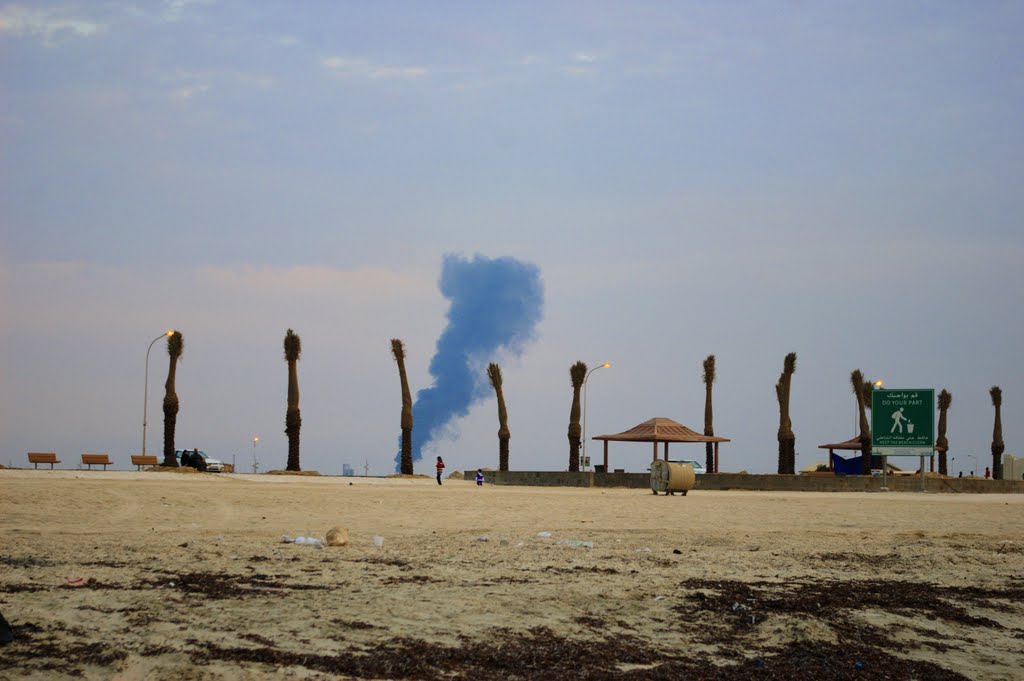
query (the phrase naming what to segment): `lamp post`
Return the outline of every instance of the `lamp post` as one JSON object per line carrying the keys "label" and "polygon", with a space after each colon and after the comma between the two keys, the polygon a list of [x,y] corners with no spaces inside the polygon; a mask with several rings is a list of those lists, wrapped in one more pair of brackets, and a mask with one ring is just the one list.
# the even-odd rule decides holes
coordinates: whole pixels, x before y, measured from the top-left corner
{"label": "lamp post", "polygon": [[256,456],[256,448],[260,439],[256,435],[253,439],[253,472],[255,475],[258,471],[259,465]]}
{"label": "lamp post", "polygon": [[611,367],[610,363],[606,362],[590,370],[586,375],[583,384],[583,421],[582,425],[583,443],[583,460],[589,466],[588,460],[586,456],[586,415],[587,393],[587,385],[590,374],[600,369]]}
{"label": "lamp post", "polygon": [[151,348],[158,340],[172,336],[175,331],[169,330],[152,341],[147,349],[145,370],[144,393],[144,413],[142,437],[142,455],[146,456],[146,442],[147,420],[148,394],[148,360]]}

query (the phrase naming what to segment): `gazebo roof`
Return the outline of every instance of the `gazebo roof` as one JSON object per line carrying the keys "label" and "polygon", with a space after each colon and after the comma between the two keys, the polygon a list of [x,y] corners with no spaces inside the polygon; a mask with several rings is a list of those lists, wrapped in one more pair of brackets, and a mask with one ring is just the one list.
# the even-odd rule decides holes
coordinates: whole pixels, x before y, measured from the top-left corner
{"label": "gazebo roof", "polygon": [[653,418],[621,433],[605,435],[593,436],[592,440],[617,441],[652,442],[731,442],[726,438],[702,435],[669,418]]}
{"label": "gazebo roof", "polygon": [[819,448],[833,450],[860,450],[861,446],[859,436],[857,436],[849,440],[838,443],[819,445]]}
{"label": "gazebo roof", "polygon": [[[859,437],[855,437],[851,439],[840,443],[818,445],[819,448],[833,450],[860,450],[861,447]],[[940,446],[936,445],[933,451],[943,452],[947,450]]]}

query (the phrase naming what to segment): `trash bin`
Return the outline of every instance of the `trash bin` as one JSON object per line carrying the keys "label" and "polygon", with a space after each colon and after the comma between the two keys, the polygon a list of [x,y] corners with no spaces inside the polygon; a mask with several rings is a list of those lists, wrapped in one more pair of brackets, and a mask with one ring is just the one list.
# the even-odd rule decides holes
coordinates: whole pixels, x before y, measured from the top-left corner
{"label": "trash bin", "polygon": [[605,466],[602,464],[596,464],[594,467],[595,472],[598,473],[605,473]]}

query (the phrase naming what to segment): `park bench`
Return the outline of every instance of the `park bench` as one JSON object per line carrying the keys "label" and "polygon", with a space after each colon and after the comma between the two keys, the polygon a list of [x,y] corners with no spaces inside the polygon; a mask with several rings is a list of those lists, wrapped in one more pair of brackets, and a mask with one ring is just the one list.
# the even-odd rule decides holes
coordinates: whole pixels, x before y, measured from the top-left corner
{"label": "park bench", "polygon": [[137,470],[141,470],[142,466],[158,466],[158,458],[154,455],[131,455],[131,463],[137,466]]}
{"label": "park bench", "polygon": [[112,465],[112,462],[107,454],[103,453],[99,454],[93,453],[83,453],[81,456],[82,464],[87,465],[90,471],[92,465],[102,465],[105,471],[107,465]]}
{"label": "park bench", "polygon": [[34,464],[34,468],[38,468],[38,463],[49,464],[52,471],[54,464],[58,464],[62,462],[57,459],[56,453],[48,452],[44,453],[40,452],[29,452],[27,454],[29,462]]}

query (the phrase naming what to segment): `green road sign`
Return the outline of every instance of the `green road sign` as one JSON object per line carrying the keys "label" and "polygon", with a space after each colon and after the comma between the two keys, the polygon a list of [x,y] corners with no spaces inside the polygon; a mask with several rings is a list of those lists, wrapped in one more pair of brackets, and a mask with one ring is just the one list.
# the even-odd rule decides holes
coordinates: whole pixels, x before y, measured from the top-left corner
{"label": "green road sign", "polygon": [[934,415],[936,411],[934,389],[875,389],[872,393],[871,425],[873,454],[887,456],[932,456],[934,452]]}

